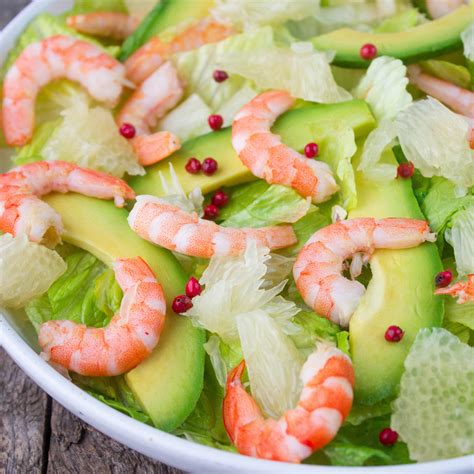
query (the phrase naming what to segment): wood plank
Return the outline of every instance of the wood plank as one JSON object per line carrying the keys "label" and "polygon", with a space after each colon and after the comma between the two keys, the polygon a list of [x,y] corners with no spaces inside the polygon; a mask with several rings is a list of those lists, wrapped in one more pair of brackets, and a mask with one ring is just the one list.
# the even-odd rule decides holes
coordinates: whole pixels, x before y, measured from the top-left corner
{"label": "wood plank", "polygon": [[51,437],[50,441],[47,472],[52,474],[65,473],[89,473],[112,474],[118,473],[161,474],[181,474],[181,471],[154,461],[120,444],[87,425],[56,402],[54,400],[51,419]]}
{"label": "wood plank", "polygon": [[0,473],[12,474],[21,473],[42,473],[44,468],[43,449],[47,443],[49,419],[48,408],[49,404],[47,395],[22,372],[4,350],[0,348]]}

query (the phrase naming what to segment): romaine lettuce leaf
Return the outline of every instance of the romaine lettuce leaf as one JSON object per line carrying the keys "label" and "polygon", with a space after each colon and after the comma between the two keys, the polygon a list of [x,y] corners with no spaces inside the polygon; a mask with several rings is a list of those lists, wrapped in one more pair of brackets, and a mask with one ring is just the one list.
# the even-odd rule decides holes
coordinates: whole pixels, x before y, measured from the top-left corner
{"label": "romaine lettuce leaf", "polygon": [[66,319],[93,327],[105,327],[119,308],[123,294],[115,279],[113,270],[108,268],[94,256],[87,252],[76,248],[68,249],[64,259],[67,265],[67,271],[55,281],[46,293],[27,304],[25,308],[27,315],[36,329],[43,323],[50,320],[62,320]]}
{"label": "romaine lettuce leaf", "polygon": [[399,441],[395,445],[388,447],[384,446],[379,442],[378,437],[381,430],[390,426],[390,416],[383,416],[376,418],[371,418],[356,426],[348,424],[344,425],[339,431],[335,439],[323,449],[333,465],[350,466],[377,465],[403,464],[410,463],[407,447],[405,443]]}
{"label": "romaine lettuce leaf", "polygon": [[177,54],[173,59],[180,75],[187,85],[185,92],[186,97],[196,92],[214,113],[245,85],[250,85],[247,80],[235,74],[231,74],[226,81],[219,83],[212,80],[212,74],[217,69],[222,69],[220,64],[225,58],[233,53],[248,54],[255,50],[270,48],[273,44],[274,39],[273,30],[268,26],[251,32],[232,36],[220,42],[205,45],[195,50]]}
{"label": "romaine lettuce leaf", "polygon": [[311,43],[297,43],[288,48],[283,48],[272,45],[263,45],[250,51],[232,51],[219,61],[220,68],[243,77],[253,82],[261,89],[271,89],[284,90],[290,93],[293,97],[320,103],[332,103],[352,99],[351,95],[336,83],[332,73],[327,55],[313,50]]}

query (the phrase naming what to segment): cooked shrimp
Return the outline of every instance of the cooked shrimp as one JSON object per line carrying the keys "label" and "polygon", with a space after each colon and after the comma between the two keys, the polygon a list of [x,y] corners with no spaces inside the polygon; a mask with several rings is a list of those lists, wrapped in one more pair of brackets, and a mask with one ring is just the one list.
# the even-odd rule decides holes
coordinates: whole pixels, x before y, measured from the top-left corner
{"label": "cooked shrimp", "polygon": [[434,294],[441,295],[450,295],[458,298],[457,303],[462,304],[470,301],[474,301],[474,274],[469,274],[466,281],[459,281],[450,286],[451,287],[437,289]]}
{"label": "cooked shrimp", "polygon": [[39,162],[27,164],[0,175],[0,230],[15,235],[25,233],[31,241],[40,242],[44,240],[48,243],[53,244],[57,243],[62,232],[62,226],[60,218],[53,209],[38,198],[52,192],[74,192],[102,199],[114,199],[116,205],[120,207],[124,204],[125,199],[135,199],[134,191],[123,181],[110,175],[87,169],[81,168],[72,163],[59,161]]}
{"label": "cooked shrimp", "polygon": [[431,18],[436,19],[446,15],[450,13],[456,9],[464,3],[464,0],[425,0],[426,8]]}
{"label": "cooked shrimp", "polygon": [[183,88],[178,77],[176,69],[170,61],[164,64],[142,83],[134,92],[122,108],[117,118],[117,122],[120,127],[123,123],[133,124],[139,135],[149,133],[150,129],[154,127],[159,119],[169,110],[173,108],[179,101],[183,94]]}
{"label": "cooked shrimp", "polygon": [[125,80],[125,70],[122,64],[91,43],[64,36],[57,35],[32,44],[26,47],[6,74],[3,87],[3,125],[6,142],[10,145],[22,146],[31,139],[34,129],[35,100],[40,89],[54,79],[64,78],[79,82],[83,85],[94,99],[113,105],[118,101],[122,91],[122,85]]}
{"label": "cooked shrimp", "polygon": [[209,258],[215,255],[237,255],[244,251],[249,240],[254,239],[257,243],[274,250],[295,244],[297,240],[291,225],[256,228],[238,228],[222,227],[212,221],[201,219],[195,214],[190,214],[163,200],[152,196],[142,195],[136,197],[137,201],[128,218],[129,224],[133,231],[145,239],[166,248],[189,256]]}
{"label": "cooked shrimp", "polygon": [[294,278],[298,289],[306,304],[319,314],[344,327],[348,326],[351,317],[357,307],[365,289],[362,284],[354,280],[350,280],[342,276],[345,260],[354,257],[352,269],[353,277],[360,275],[361,261],[368,260],[376,249],[403,249],[415,247],[426,241],[433,242],[436,238],[425,221],[405,218],[387,218],[383,219],[359,218],[334,223],[319,230],[312,236],[298,254],[293,270]]}
{"label": "cooked shrimp", "polygon": [[142,135],[137,137],[132,140],[132,144],[140,164],[146,166],[153,164],[162,160],[178,150],[181,146],[179,138],[171,132],[165,131],[161,131],[150,135]]}
{"label": "cooked shrimp", "polygon": [[127,71],[127,78],[136,84],[140,84],[175,53],[187,51],[198,48],[203,45],[220,41],[228,37],[235,32],[232,29],[209,18],[205,19],[193,24],[183,31],[179,33],[169,42],[165,42],[157,37],[153,38],[139,49],[124,63]]}
{"label": "cooked shrimp", "polygon": [[351,410],[353,398],[354,372],[350,359],[337,348],[321,344],[315,352],[310,355],[302,368],[300,375],[303,384],[303,388],[296,408],[289,410],[278,420],[264,418],[256,402],[244,389],[241,379],[245,366],[244,360],[231,371],[227,379],[226,394],[223,403],[223,417],[226,430],[231,440],[241,454],[265,459],[298,463],[302,460],[323,447],[335,437],[343,421]]}
{"label": "cooked shrimp", "polygon": [[456,112],[467,117],[474,118],[474,93],[466,89],[461,88],[451,83],[427,74],[423,72],[419,66],[412,65],[408,67],[408,76],[411,83],[421,90],[442,102]]}
{"label": "cooked shrimp", "polygon": [[76,15],[72,15],[67,18],[67,25],[79,32],[95,36],[109,38],[120,41],[125,39],[133,33],[140,22],[139,18],[135,16],[116,12],[105,11],[101,12],[94,12]]}
{"label": "cooked shrimp", "polygon": [[119,312],[112,319],[106,328],[93,328],[67,320],[48,321],[39,327],[39,342],[48,360],[80,374],[90,376],[112,376],[119,375],[132,369],[144,360],[151,352],[157,344],[165,322],[166,304],[162,289],[148,265],[139,257],[131,259],[119,259],[114,262],[115,276],[124,293]]}
{"label": "cooked shrimp", "polygon": [[307,158],[281,142],[280,136],[271,133],[270,128],[278,116],[290,108],[294,103],[294,99],[286,91],[268,91],[259,95],[246,104],[236,116],[232,126],[232,144],[243,164],[256,176],[272,184],[279,184],[292,187],[300,194],[305,197],[311,197],[314,203],[325,201],[339,189],[328,165],[322,162]]}

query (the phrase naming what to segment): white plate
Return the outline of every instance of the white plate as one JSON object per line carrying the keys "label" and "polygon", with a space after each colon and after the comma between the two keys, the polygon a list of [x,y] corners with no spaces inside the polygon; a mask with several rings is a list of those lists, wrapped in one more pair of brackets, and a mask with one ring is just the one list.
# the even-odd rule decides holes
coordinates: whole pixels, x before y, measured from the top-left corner
{"label": "white plate", "polygon": [[[31,378],[50,395],[62,405],[83,420],[110,437],[154,459],[190,472],[221,473],[229,472],[301,473],[336,474],[374,473],[465,473],[472,472],[474,467],[474,456],[470,456],[442,461],[402,466],[389,466],[365,468],[348,468],[327,466],[297,465],[259,460],[203,446],[171,435],[136,421],[103,404],[77,387],[54,370],[38,356],[35,334],[31,326],[21,314],[4,311],[0,315],[0,344],[23,370]],[[37,0],[24,9],[0,34],[0,65],[4,60],[8,51],[15,43],[17,37],[31,20],[41,12],[59,13],[70,8],[73,0]]]}

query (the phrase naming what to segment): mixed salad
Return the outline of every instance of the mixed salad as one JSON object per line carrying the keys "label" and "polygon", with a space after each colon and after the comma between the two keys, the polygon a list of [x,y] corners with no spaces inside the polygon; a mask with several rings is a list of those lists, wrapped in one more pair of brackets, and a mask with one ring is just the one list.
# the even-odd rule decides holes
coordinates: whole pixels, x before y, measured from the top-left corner
{"label": "mixed salad", "polygon": [[0,304],[18,318],[25,314],[36,331],[41,356],[75,384],[108,405],[144,423],[215,448],[276,461],[355,466],[400,464],[444,459],[474,453],[474,92],[474,27],[472,6],[461,0],[200,0],[76,0],[73,10],[58,16],[40,14],[23,31],[2,68],[2,113],[0,144],[8,171],[0,175]]}

